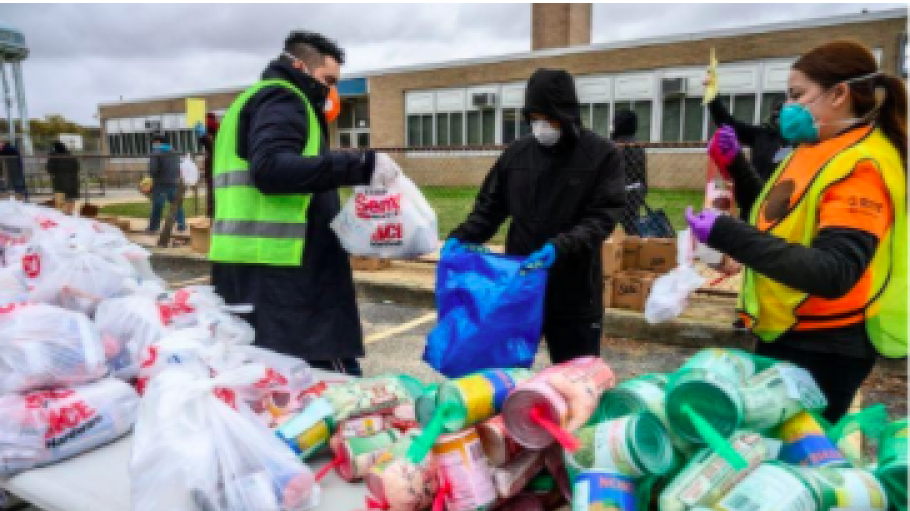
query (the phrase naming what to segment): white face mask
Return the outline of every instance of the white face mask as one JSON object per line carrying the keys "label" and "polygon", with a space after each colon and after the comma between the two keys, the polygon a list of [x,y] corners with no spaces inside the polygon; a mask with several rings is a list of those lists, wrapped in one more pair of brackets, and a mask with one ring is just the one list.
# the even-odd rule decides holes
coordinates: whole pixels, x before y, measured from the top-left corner
{"label": "white face mask", "polygon": [[547,147],[550,147],[556,144],[560,137],[560,130],[551,126],[548,121],[542,120],[536,120],[531,122],[532,133],[540,144]]}

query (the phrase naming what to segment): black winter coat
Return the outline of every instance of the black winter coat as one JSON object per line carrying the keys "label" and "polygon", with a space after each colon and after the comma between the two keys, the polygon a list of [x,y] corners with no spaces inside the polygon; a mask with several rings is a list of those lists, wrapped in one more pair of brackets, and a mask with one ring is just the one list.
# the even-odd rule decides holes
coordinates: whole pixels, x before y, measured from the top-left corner
{"label": "black winter coat", "polygon": [[[328,224],[340,211],[339,187],[369,184],[375,160],[373,152],[337,152],[328,150],[328,128],[322,113],[328,89],[318,81],[294,69],[281,59],[269,64],[262,79],[278,78],[291,82],[306,95],[317,114],[323,138],[322,150],[317,157],[300,156],[310,131],[306,109],[299,96],[282,87],[266,87],[251,98],[242,112],[238,128],[238,153],[249,161],[254,185],[264,194],[301,193],[312,194],[307,217],[307,232],[302,264],[297,267],[280,267],[244,264],[213,264],[213,284],[229,303],[251,303],[255,309],[248,318],[256,330],[256,344],[308,360],[320,361],[363,356],[364,350],[352,272],[348,256]],[[226,136],[223,128],[217,136]]]}
{"label": "black winter coat", "polygon": [[547,288],[545,313],[548,318],[573,318],[581,320],[598,320],[603,314],[603,285],[601,255],[601,244],[612,232],[623,209],[625,181],[620,153],[612,143],[581,126],[578,103],[571,77],[563,71],[538,70],[530,79],[526,93],[525,120],[534,111],[559,120],[562,136],[554,148],[544,147],[530,134],[510,144],[494,165],[484,182],[469,217],[449,235],[467,243],[483,243],[489,240],[507,218],[511,218],[506,244],[506,253],[524,256],[542,248],[545,243],[552,242],[556,247],[557,259],[550,272]]}

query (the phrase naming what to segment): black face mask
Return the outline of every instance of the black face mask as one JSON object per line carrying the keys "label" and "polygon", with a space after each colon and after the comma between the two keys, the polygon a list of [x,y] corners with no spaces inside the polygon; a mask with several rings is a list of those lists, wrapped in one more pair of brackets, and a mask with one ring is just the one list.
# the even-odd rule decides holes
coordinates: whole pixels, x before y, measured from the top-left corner
{"label": "black face mask", "polygon": [[[322,83],[304,69],[306,69],[305,64],[296,57],[287,52],[282,52],[290,69],[299,77],[298,81],[306,86],[308,90],[304,90],[308,97],[314,104],[313,106],[320,111],[324,110],[326,101],[330,92],[330,88]],[[298,68],[293,65],[293,61],[300,61],[303,66],[303,69]]]}

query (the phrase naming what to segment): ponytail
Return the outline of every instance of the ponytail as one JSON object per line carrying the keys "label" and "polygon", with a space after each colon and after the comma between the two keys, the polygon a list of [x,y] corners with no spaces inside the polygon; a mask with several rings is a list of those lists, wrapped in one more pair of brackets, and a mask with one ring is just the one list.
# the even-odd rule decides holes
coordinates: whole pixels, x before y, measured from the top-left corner
{"label": "ponytail", "polygon": [[908,147],[907,130],[907,112],[908,104],[906,88],[903,81],[891,75],[883,73],[876,78],[875,86],[884,90],[884,99],[878,114],[878,123],[880,128],[896,148],[900,155],[906,173]]}

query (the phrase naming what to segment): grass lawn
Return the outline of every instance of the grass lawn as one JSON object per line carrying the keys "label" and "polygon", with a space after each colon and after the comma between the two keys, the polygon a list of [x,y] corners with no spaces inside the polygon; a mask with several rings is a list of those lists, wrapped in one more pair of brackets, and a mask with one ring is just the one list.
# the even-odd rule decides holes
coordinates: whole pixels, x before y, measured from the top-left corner
{"label": "grass lawn", "polygon": [[[148,218],[151,210],[151,201],[144,201],[142,202],[130,202],[110,204],[101,208],[100,214],[140,218]],[[184,199],[184,210],[186,215],[191,217],[197,215],[192,197]],[[199,215],[204,215],[205,203],[204,197],[200,197],[198,202],[199,204]]]}
{"label": "grass lawn", "polygon": [[[466,218],[472,208],[477,191],[477,187],[424,187],[422,190],[428,201],[437,213],[440,236],[445,236]],[[684,211],[686,206],[691,205],[699,209],[703,201],[703,192],[699,191],[651,189],[648,194],[648,202],[652,209],[663,209],[676,229],[685,228]],[[101,214],[145,218],[149,216],[151,203],[147,202],[111,204],[102,208]],[[507,222],[490,242],[494,244],[504,244]],[[184,201],[185,212],[190,216],[196,216],[191,197]],[[350,196],[350,189],[342,189],[341,194],[343,202]],[[199,212],[203,214],[204,198],[199,199]]]}

